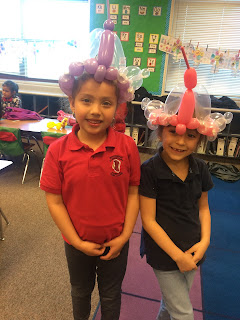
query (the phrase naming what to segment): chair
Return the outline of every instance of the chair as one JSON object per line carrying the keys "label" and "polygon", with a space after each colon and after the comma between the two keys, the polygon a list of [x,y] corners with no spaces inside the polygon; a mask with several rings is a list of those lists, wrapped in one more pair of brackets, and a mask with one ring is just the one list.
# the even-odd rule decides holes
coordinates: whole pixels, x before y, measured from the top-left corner
{"label": "chair", "polygon": [[[41,171],[40,176],[40,180],[41,178],[42,172],[45,158],[49,145],[57,139],[66,134],[63,133],[53,132],[41,131],[41,134],[43,142],[43,153],[44,157],[42,163]],[[40,181],[39,184],[40,186]]]}
{"label": "chair", "polygon": [[7,226],[8,225],[10,224],[8,220],[4,214],[1,208],[0,209],[0,240],[5,240],[3,232],[2,223],[2,216],[6,222]]}
{"label": "chair", "polygon": [[31,148],[35,145],[34,144],[22,142],[21,138],[20,129],[16,128],[0,127],[0,153],[2,157],[4,156],[11,157],[15,157],[23,155],[23,161],[24,161],[26,157],[27,159],[25,166],[22,181],[22,185],[24,182],[25,178],[29,164],[30,156],[29,157],[30,152],[34,153],[34,150]]}

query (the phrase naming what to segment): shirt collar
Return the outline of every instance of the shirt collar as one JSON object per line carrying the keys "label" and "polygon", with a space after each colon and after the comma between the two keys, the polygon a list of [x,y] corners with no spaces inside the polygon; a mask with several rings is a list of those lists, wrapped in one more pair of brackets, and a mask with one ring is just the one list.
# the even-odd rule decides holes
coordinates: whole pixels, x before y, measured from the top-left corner
{"label": "shirt collar", "polygon": [[[77,133],[79,129],[79,124],[77,123],[73,126],[72,131],[69,135],[70,150],[79,150],[83,148],[89,149],[88,145],[85,144],[80,141],[77,136]],[[105,151],[107,147],[111,147],[114,148],[116,144],[116,133],[110,126],[108,129],[108,134],[106,139],[102,145],[97,149],[97,152]]]}
{"label": "shirt collar", "polygon": [[[174,179],[174,177],[177,178],[175,174],[172,171],[167,165],[163,159],[162,160],[161,154],[163,150],[163,146],[162,148],[161,146],[158,152],[154,157],[155,157],[155,161],[159,161],[161,165],[160,166],[158,165],[155,167],[157,171],[158,175],[158,178],[163,179]],[[199,169],[196,160],[195,161],[193,154],[189,155],[189,172],[188,177],[191,177],[195,175],[199,174]]]}

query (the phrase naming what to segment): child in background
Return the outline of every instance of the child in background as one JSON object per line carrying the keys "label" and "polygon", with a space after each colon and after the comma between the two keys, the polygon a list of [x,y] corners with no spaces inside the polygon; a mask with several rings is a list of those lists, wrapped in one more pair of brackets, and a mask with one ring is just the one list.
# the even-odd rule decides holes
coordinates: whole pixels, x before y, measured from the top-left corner
{"label": "child in background", "polygon": [[[119,103],[127,102],[126,93],[132,100],[133,96],[129,89],[129,83],[125,77],[120,84],[117,68],[108,67],[112,62],[105,62],[106,66],[97,67],[99,61],[95,59],[89,59],[83,64],[79,63],[71,64],[69,68],[69,74],[63,76],[59,81],[60,87],[69,97],[70,105],[77,122],[74,126],[71,133],[59,139],[50,145],[45,160],[40,185],[41,189],[45,191],[48,207],[53,219],[63,235],[70,277],[74,320],[87,320],[90,314],[91,306],[91,295],[95,285],[96,273],[100,297],[102,320],[118,320],[120,315],[121,297],[121,286],[126,270],[128,251],[128,241],[131,235],[138,215],[139,205],[138,186],[140,182],[140,160],[137,147],[133,139],[123,133],[114,131],[111,126]],[[110,50],[105,50],[105,54],[109,54]],[[102,55],[99,51],[98,58]],[[112,25],[111,21],[107,23]]]}
{"label": "child in background", "polygon": [[17,94],[19,89],[18,85],[14,82],[10,80],[6,80],[2,85],[2,89],[1,106],[1,110],[3,118],[7,107],[15,107],[19,108],[23,105],[22,104],[21,100]]}

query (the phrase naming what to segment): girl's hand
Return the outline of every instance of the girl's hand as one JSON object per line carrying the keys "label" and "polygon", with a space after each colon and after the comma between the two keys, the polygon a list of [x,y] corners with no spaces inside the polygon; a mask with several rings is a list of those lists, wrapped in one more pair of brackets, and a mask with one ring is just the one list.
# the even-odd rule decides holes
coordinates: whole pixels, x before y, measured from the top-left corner
{"label": "girl's hand", "polygon": [[193,258],[192,254],[188,253],[183,253],[178,260],[174,261],[177,263],[179,269],[181,273],[193,270],[197,270],[197,266],[193,259]]}
{"label": "girl's hand", "polygon": [[119,256],[121,251],[123,247],[126,242],[121,235],[120,236],[106,243],[104,243],[104,246],[105,248],[108,247],[110,248],[108,253],[104,256],[101,256],[100,259],[105,260],[110,260],[115,258]]}
{"label": "girl's hand", "polygon": [[105,250],[105,247],[102,245],[94,243],[87,241],[82,241],[81,244],[82,245],[75,249],[77,249],[81,251],[87,255],[90,256],[99,256],[103,254]]}
{"label": "girl's hand", "polygon": [[201,241],[197,243],[185,252],[186,253],[191,254],[193,255],[193,259],[196,264],[202,259],[207,249],[209,244],[203,241]]}

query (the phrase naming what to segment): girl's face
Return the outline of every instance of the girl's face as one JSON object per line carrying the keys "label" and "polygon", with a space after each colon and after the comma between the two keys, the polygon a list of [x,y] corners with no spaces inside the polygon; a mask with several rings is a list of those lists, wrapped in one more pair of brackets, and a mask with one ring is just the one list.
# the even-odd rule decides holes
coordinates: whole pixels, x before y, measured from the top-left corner
{"label": "girl's face", "polygon": [[11,92],[10,88],[6,86],[3,86],[2,89],[2,94],[4,98],[8,99],[12,97],[13,96],[13,92]]}
{"label": "girl's face", "polygon": [[186,129],[186,132],[182,135],[178,135],[176,132],[176,127],[172,126],[166,126],[168,127],[163,127],[162,134],[161,132],[160,140],[162,141],[163,149],[162,155],[166,159],[174,161],[180,161],[184,159],[196,150],[200,137],[200,132],[199,134],[197,130],[194,130]]}
{"label": "girl's face", "polygon": [[117,106],[117,102],[116,87],[112,84],[106,81],[100,83],[96,82],[92,77],[83,83],[79,91],[76,95],[74,99],[70,97],[70,105],[72,110],[75,114],[76,119],[79,124],[80,128],[80,136],[86,139],[94,136],[103,137],[107,135],[107,129],[111,124],[114,117]]}

